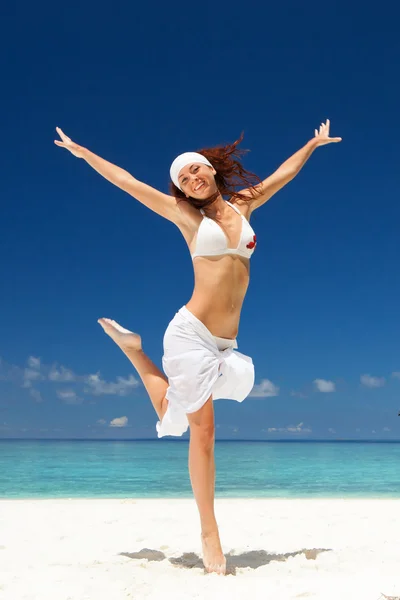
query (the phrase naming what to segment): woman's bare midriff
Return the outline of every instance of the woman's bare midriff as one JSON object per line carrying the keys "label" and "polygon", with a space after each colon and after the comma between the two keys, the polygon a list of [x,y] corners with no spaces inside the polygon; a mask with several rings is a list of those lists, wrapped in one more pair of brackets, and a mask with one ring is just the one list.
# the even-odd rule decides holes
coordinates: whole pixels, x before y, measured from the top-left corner
{"label": "woman's bare midriff", "polygon": [[218,337],[230,339],[236,338],[238,333],[241,310],[249,282],[249,260],[238,255],[225,255],[214,257],[196,257],[193,262],[195,278],[195,284],[193,294],[186,306],[209,330],[212,334]]}

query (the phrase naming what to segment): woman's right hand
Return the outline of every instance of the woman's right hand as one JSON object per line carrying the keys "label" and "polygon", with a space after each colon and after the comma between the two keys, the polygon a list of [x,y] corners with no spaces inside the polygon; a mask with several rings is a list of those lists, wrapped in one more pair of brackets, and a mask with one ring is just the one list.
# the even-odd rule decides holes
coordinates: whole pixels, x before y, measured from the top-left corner
{"label": "woman's right hand", "polygon": [[58,146],[65,148],[71,152],[75,156],[81,158],[83,157],[84,148],[75,143],[67,136],[64,133],[59,127],[56,127],[56,130],[60,137],[62,141],[54,140],[54,143]]}

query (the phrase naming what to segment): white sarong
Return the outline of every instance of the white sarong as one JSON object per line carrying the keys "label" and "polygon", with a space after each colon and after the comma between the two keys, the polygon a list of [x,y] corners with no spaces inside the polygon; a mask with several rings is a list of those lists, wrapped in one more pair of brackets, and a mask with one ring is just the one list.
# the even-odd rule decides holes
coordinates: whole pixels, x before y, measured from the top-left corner
{"label": "white sarong", "polygon": [[188,425],[187,413],[193,413],[199,410],[212,394],[214,400],[222,398],[242,401],[247,397],[254,385],[254,366],[251,358],[238,352],[236,340],[221,338],[212,335],[205,325],[184,306],[176,314],[168,326],[164,336],[164,353],[162,361],[164,371],[168,379],[169,386],[166,395],[168,402],[168,408],[161,422],[159,421],[156,426],[159,438],[167,435],[180,436],[187,431]]}

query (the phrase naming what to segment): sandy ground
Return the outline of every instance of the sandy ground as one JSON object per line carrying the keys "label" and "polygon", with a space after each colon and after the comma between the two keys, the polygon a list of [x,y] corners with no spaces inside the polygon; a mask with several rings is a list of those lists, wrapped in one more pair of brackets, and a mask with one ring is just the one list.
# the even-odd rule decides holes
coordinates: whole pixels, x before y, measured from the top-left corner
{"label": "sandy ground", "polygon": [[157,600],[223,599],[269,600],[302,598],[324,600],[377,600],[389,596],[400,600],[400,500],[380,500],[220,499],[216,504],[223,548],[227,556],[228,576],[205,574],[200,556],[201,547],[197,511],[193,500],[137,500],[62,499],[58,500],[0,500],[0,600]]}

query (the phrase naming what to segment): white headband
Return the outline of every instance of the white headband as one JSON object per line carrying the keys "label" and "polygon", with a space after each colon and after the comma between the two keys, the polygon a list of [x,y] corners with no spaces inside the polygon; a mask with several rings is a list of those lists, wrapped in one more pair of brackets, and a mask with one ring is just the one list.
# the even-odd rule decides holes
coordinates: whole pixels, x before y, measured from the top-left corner
{"label": "white headband", "polygon": [[212,167],[211,163],[210,163],[206,157],[201,154],[194,152],[186,152],[176,157],[172,164],[170,168],[170,176],[175,186],[181,189],[178,178],[180,171],[187,165],[193,163],[201,163]]}

